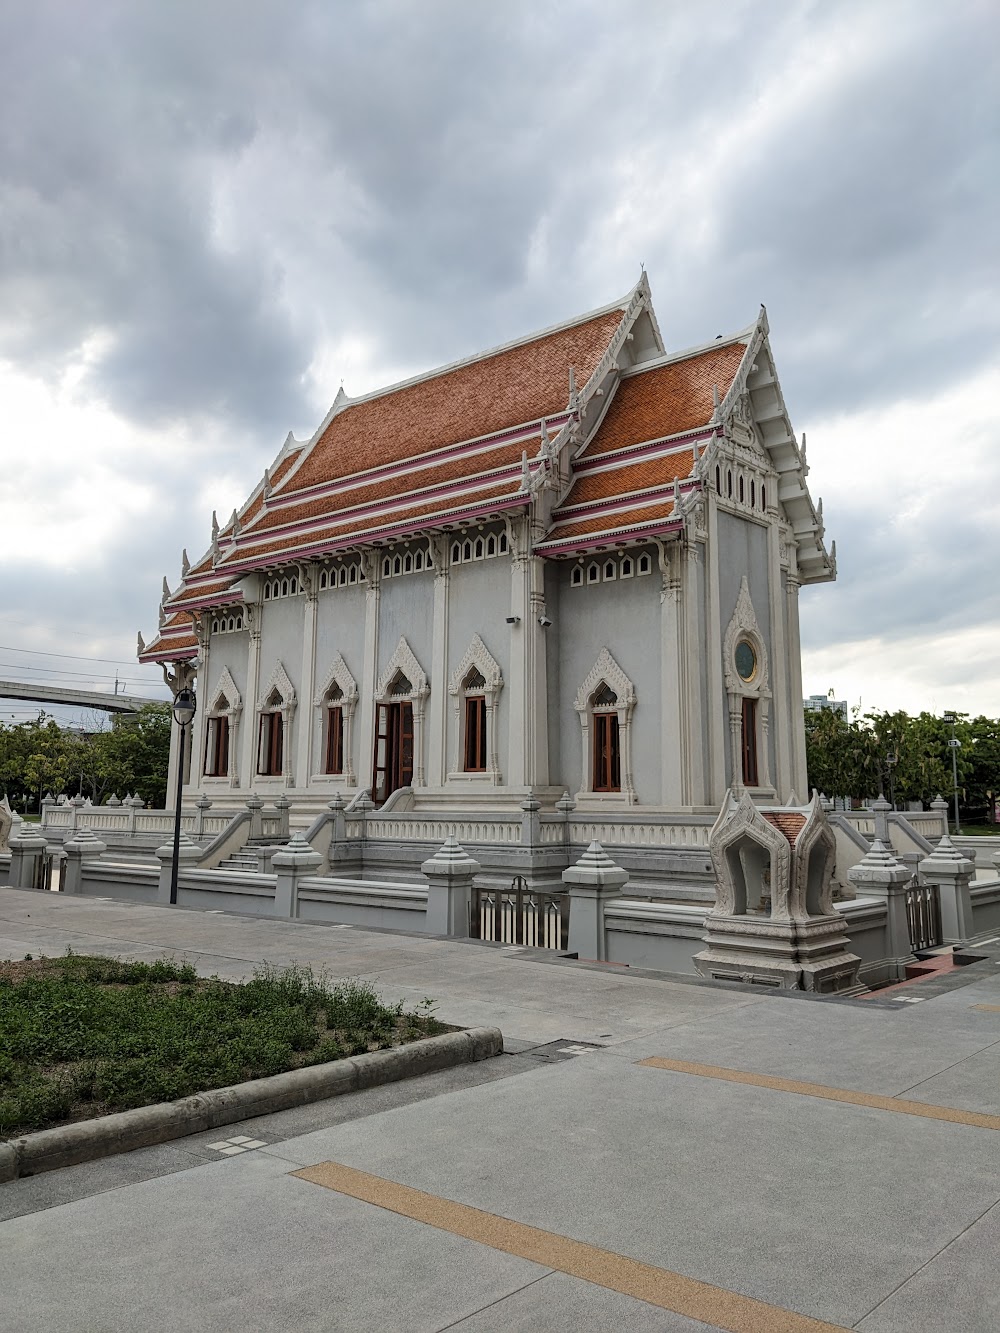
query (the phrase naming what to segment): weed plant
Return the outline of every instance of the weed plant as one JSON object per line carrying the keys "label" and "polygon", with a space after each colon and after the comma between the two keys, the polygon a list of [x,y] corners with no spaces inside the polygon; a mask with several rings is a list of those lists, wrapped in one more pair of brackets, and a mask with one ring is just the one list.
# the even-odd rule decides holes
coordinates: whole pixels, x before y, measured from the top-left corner
{"label": "weed plant", "polygon": [[445,1031],[426,1000],[417,1012],[404,1012],[402,1005],[386,1006],[368,983],[353,979],[334,982],[306,966],[277,969],[264,963],[245,984],[199,978],[191,965],[167,960],[145,963],[69,954],[63,958],[0,966],[0,1139],[75,1120],[183,1097],[194,1093],[396,1045]]}

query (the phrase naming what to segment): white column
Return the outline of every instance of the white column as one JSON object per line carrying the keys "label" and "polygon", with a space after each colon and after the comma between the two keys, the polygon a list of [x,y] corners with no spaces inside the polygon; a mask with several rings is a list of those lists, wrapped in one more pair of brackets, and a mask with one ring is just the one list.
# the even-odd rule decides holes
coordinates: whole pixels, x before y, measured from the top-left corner
{"label": "white column", "polygon": [[715,492],[708,494],[708,539],[706,549],[706,642],[707,646],[706,701],[708,712],[708,745],[706,790],[703,798],[713,807],[720,806],[727,787],[725,758],[726,742],[726,719],[724,711],[724,679],[722,655],[722,638],[718,521],[718,512]]}
{"label": "white column", "polygon": [[510,659],[511,663],[508,782],[514,787],[545,786],[548,782],[548,729],[547,724],[546,635],[555,632],[555,625],[547,630],[538,624],[545,609],[544,590],[544,561],[531,555],[531,526],[529,518],[514,520],[511,525],[511,615],[518,622],[511,625]]}
{"label": "white column", "polygon": [[243,728],[242,747],[242,759],[240,769],[240,785],[253,789],[256,771],[256,748],[258,739],[257,698],[259,686],[261,622],[261,609],[259,604],[248,604],[245,608],[245,620],[248,626],[248,658],[246,684],[246,692],[242,717]]}
{"label": "white column", "polygon": [[700,631],[699,561],[701,553],[697,542],[691,536],[684,542],[682,587],[684,635],[681,682],[682,715],[685,720],[685,749],[686,805],[699,806],[706,804],[705,781],[705,751],[703,727],[703,656]]}
{"label": "white column", "polygon": [[678,810],[684,802],[682,754],[683,750],[679,648],[681,643],[679,549],[676,543],[667,544],[659,543],[659,558],[661,581],[660,604],[661,712],[661,802],[668,810]]}
{"label": "white column", "polygon": [[448,769],[447,756],[447,721],[449,705],[448,680],[448,648],[450,584],[450,549],[448,541],[442,538],[432,538],[431,545],[434,567],[432,633],[432,652],[428,730],[427,783],[431,788],[444,786]]}
{"label": "white column", "polygon": [[380,588],[380,563],[376,555],[366,552],[363,557],[367,581],[362,675],[358,707],[360,714],[358,733],[359,738],[358,783],[362,788],[370,788],[373,776],[372,765],[374,748],[375,696],[377,673]]}
{"label": "white column", "polygon": [[180,739],[180,727],[171,715],[171,723],[166,791],[165,806],[166,810],[174,810],[176,805],[178,766],[178,750]]}
{"label": "white column", "polygon": [[188,737],[188,742],[191,747],[189,771],[190,775],[189,783],[190,789],[200,789],[204,772],[205,754],[205,742],[208,712],[211,702],[209,695],[210,684],[211,612],[204,612],[201,621],[201,639],[199,655],[201,663],[198,673],[198,694],[196,715]]}
{"label": "white column", "polygon": [[305,590],[302,655],[302,675],[299,705],[298,742],[297,746],[298,772],[297,785],[302,788],[308,788],[313,770],[312,763],[315,709],[313,699],[315,684],[317,621],[318,601],[316,567],[312,565],[301,571],[303,585]]}
{"label": "white column", "polygon": [[777,524],[771,522],[768,528],[768,570],[771,635],[770,656],[772,664],[773,714],[772,733],[774,737],[775,757],[775,771],[771,780],[777,792],[778,800],[783,801],[794,787],[800,799],[808,799],[808,793],[797,786],[792,779],[791,746],[792,731],[796,724],[789,710],[785,600],[781,579],[780,536]]}
{"label": "white column", "polygon": [[800,799],[804,799],[808,792],[808,785],[802,705],[802,684],[799,618],[799,589],[800,585],[793,548],[786,583],[787,633],[786,648],[789,666],[789,701],[788,714],[792,732],[791,754],[792,758],[792,783]]}

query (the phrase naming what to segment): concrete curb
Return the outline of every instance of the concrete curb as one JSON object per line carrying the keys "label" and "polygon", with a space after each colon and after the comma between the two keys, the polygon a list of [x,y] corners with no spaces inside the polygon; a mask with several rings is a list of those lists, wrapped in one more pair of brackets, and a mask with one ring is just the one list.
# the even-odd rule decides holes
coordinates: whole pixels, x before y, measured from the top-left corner
{"label": "concrete curb", "polygon": [[474,1028],[420,1040],[398,1047],[293,1071],[195,1095],[170,1103],[158,1104],[46,1130],[14,1140],[0,1142],[0,1183],[164,1142],[258,1116],[499,1055],[503,1053],[503,1039],[499,1028]]}

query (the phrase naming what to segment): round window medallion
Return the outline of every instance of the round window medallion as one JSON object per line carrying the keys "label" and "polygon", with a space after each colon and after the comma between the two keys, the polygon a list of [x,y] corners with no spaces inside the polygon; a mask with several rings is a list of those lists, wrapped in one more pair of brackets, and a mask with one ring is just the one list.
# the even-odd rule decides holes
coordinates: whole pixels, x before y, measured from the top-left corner
{"label": "round window medallion", "polygon": [[750,682],[756,673],[757,665],[756,655],[751,644],[742,640],[735,648],[735,663],[737,671],[742,680]]}

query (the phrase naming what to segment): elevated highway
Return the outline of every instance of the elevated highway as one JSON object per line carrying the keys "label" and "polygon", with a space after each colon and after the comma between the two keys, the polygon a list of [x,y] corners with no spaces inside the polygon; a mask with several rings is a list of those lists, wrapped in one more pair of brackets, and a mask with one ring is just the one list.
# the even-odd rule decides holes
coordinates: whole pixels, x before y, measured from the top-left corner
{"label": "elevated highway", "polygon": [[108,712],[134,712],[147,703],[157,702],[147,696],[137,696],[124,694],[110,695],[104,692],[64,686],[28,683],[0,679],[0,699],[14,699],[41,703],[59,704]]}

